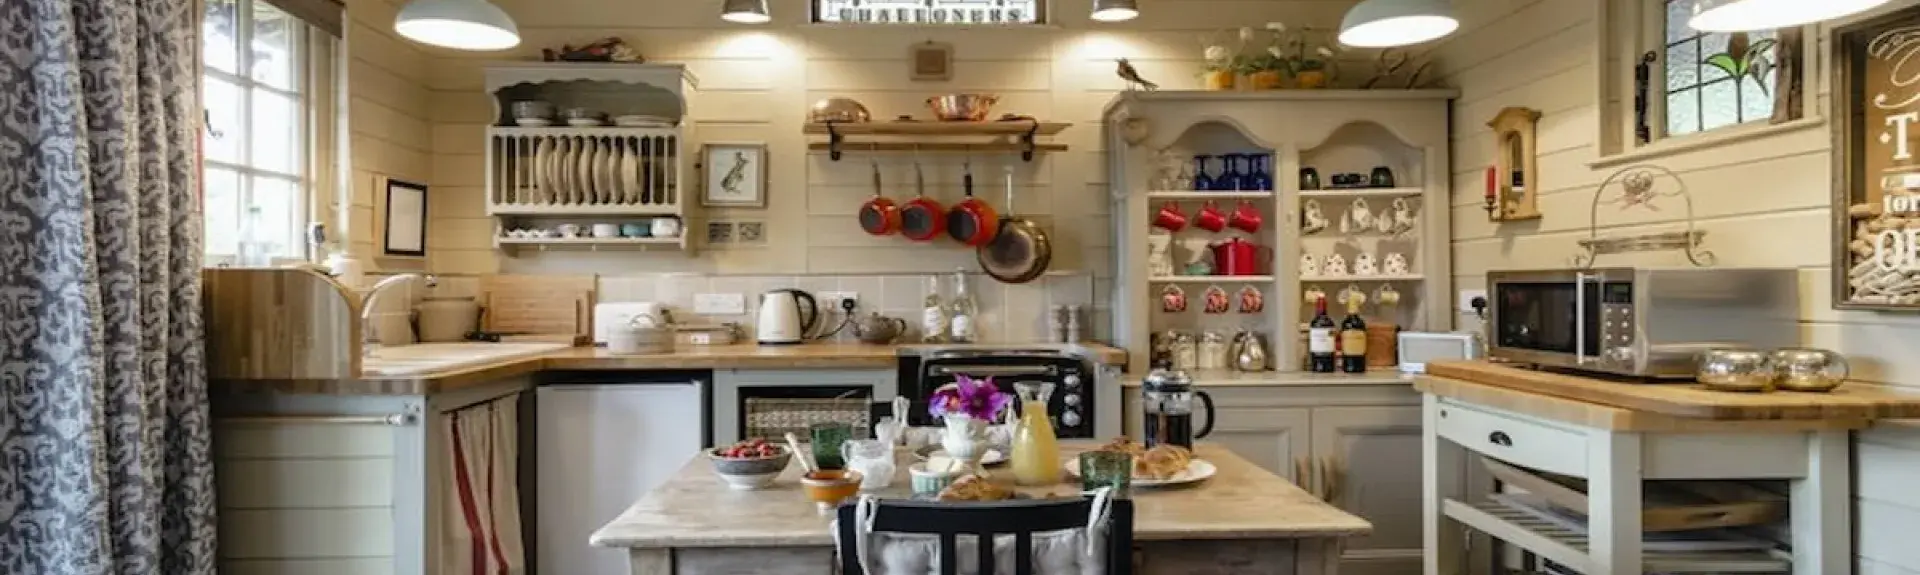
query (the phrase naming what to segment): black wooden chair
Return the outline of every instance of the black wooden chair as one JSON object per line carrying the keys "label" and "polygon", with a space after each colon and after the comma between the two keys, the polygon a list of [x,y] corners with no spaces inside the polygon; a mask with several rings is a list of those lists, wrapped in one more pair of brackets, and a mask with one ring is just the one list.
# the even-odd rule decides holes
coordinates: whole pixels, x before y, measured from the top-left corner
{"label": "black wooden chair", "polygon": [[[1077,500],[1039,500],[984,503],[944,503],[904,500],[881,500],[874,515],[872,530],[877,533],[938,535],[940,575],[958,575],[957,536],[963,534],[976,536],[981,575],[995,575],[994,535],[1014,535],[1015,575],[1034,575],[1033,533],[1086,528],[1093,499],[1083,498]],[[1110,575],[1132,575],[1133,507],[1131,500],[1111,500],[1105,552],[1106,573]],[[837,509],[841,575],[865,575],[856,552],[856,505],[848,502]]]}

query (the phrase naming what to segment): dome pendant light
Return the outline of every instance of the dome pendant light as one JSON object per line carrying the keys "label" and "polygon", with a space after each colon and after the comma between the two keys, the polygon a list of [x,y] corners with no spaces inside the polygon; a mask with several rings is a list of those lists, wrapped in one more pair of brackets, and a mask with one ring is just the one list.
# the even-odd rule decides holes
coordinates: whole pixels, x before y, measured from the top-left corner
{"label": "dome pendant light", "polygon": [[1095,0],[1090,18],[1095,21],[1104,22],[1118,22],[1131,20],[1137,17],[1139,13],[1136,0]]}
{"label": "dome pendant light", "polygon": [[1458,29],[1459,25],[1447,0],[1364,0],[1350,9],[1343,19],[1338,39],[1343,45],[1370,48],[1396,47],[1422,43],[1445,37]]}
{"label": "dome pendant light", "polygon": [[1763,30],[1805,25],[1855,14],[1886,4],[1890,0],[1698,0],[1688,26],[1696,30],[1706,32],[1731,32]]}
{"label": "dome pendant light", "polygon": [[722,19],[729,22],[749,24],[759,24],[771,21],[767,0],[726,0],[723,6]]}
{"label": "dome pendant light", "polygon": [[395,31],[403,37],[425,44],[459,50],[480,51],[500,50],[517,46],[520,42],[516,24],[502,9],[484,0],[411,0],[399,11],[394,24]]}

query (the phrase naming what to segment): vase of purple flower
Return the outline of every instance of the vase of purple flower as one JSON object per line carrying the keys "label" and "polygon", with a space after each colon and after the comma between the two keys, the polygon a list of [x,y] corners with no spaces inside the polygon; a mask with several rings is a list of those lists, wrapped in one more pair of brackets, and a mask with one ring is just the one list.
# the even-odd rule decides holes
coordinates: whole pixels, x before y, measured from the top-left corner
{"label": "vase of purple flower", "polygon": [[942,446],[948,455],[961,462],[966,467],[975,468],[988,447],[987,433],[988,425],[1011,405],[1012,396],[999,390],[991,378],[976,379],[961,374],[955,383],[936,389],[930,400],[929,414],[944,421],[945,429],[941,439]]}

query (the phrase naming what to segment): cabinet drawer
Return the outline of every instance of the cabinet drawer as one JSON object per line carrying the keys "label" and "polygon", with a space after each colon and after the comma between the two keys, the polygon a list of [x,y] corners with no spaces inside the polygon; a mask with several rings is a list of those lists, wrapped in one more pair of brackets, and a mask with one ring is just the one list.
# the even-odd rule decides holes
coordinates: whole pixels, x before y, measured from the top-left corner
{"label": "cabinet drawer", "polygon": [[1518,465],[1583,478],[1587,476],[1587,452],[1584,434],[1540,423],[1512,415],[1442,400],[1438,405],[1437,434],[1470,450]]}

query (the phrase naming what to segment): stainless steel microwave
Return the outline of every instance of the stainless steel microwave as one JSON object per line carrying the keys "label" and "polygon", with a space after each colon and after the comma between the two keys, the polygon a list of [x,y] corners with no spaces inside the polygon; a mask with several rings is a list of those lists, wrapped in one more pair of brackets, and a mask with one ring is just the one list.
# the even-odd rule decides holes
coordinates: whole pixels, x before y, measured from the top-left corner
{"label": "stainless steel microwave", "polygon": [[1766,348],[1798,344],[1798,284],[1795,269],[1686,268],[1680,269],[1601,268],[1488,272],[1489,316],[1489,356],[1496,359],[1628,376],[1655,378],[1690,378],[1695,374],[1695,356],[1705,348],[1732,345]]}

